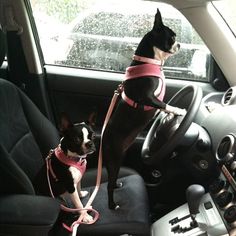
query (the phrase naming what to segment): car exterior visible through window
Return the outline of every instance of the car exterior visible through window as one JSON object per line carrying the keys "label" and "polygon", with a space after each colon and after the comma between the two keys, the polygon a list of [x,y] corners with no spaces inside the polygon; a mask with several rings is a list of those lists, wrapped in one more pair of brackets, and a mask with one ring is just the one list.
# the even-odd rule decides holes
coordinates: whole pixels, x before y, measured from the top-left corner
{"label": "car exterior visible through window", "polygon": [[[125,5],[123,0],[119,3],[107,2],[103,5],[100,1],[96,1],[97,4],[79,13],[67,26],[63,32],[56,34],[50,39],[48,43],[56,45],[54,52],[49,53],[55,56],[53,59],[45,62],[64,66],[88,69],[109,71],[114,72],[124,72],[129,65],[136,48],[142,37],[152,28],[154,17],[157,7],[161,10],[164,19],[164,23],[175,31],[177,35],[177,40],[181,45],[181,49],[178,54],[168,59],[163,67],[167,78],[207,81],[209,65],[209,51],[187,20],[175,9],[169,5],[145,1],[130,1],[136,5],[136,10],[132,9],[132,4]],[[46,46],[47,50],[43,50],[46,58],[49,52]],[[60,52],[60,56],[56,55]],[[36,24],[38,19],[36,17]],[[39,38],[41,36],[39,31]]]}

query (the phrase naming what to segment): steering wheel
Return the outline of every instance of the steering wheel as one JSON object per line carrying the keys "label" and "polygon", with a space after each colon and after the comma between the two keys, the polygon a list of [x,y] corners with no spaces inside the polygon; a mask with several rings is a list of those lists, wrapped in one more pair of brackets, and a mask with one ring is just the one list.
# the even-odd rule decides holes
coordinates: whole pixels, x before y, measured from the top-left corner
{"label": "steering wheel", "polygon": [[[167,113],[163,111],[159,112],[156,117],[146,137],[142,147],[142,158],[145,163],[149,165],[156,165],[161,162],[164,158],[168,157],[175,149],[180,142],[183,137],[190,126],[198,110],[201,103],[202,97],[202,92],[201,88],[195,85],[188,85],[183,88],[179,91],[172,97],[168,103],[169,105],[178,107],[181,100],[182,102],[191,101],[185,106],[187,113],[183,116],[176,116],[171,113]],[[190,99],[185,99],[190,95]]]}

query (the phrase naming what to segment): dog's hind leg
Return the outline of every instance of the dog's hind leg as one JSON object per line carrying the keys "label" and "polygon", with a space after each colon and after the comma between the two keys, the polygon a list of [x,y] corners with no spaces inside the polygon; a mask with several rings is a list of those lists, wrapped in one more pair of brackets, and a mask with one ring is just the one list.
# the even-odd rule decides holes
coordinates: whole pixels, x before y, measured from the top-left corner
{"label": "dog's hind leg", "polygon": [[[103,154],[104,162],[106,166],[108,177],[108,183],[107,187],[108,195],[108,207],[111,209],[116,209],[120,207],[115,203],[114,198],[114,189],[123,185],[117,184],[117,180],[121,163],[122,157],[122,150],[120,144],[122,143],[118,141],[116,136],[116,140],[114,140],[114,138],[109,137],[109,139],[106,139],[106,141],[103,146]],[[105,137],[108,138],[108,137],[109,136]]]}
{"label": "dog's hind leg", "polygon": [[111,166],[107,166],[108,176],[108,183],[107,187],[108,195],[108,205],[110,209],[115,209],[115,210],[119,208],[119,206],[114,200],[114,188],[115,190],[118,186],[119,187],[116,181],[118,177],[119,170],[119,166],[109,165]]}

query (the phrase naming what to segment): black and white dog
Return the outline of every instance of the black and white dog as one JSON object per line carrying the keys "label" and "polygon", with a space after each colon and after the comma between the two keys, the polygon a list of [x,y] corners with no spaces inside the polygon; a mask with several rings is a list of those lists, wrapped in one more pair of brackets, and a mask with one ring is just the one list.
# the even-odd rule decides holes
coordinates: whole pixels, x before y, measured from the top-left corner
{"label": "black and white dog", "polygon": [[[86,160],[86,156],[94,152],[95,150],[94,138],[95,136],[93,131],[90,126],[84,123],[80,123],[74,124],[72,123],[64,117],[63,118],[61,132],[63,136],[58,147],[53,150],[48,156],[47,165],[50,182],[50,185],[45,184],[45,178],[47,175],[46,170],[46,166],[43,167],[41,171],[36,178],[34,185],[36,186],[36,190],[38,194],[47,195],[51,196],[51,191],[54,196],[59,196],[68,193],[75,208],[82,209],[83,205],[80,198],[85,196],[89,193],[86,191],[81,191],[81,180],[86,168],[87,161]],[[83,222],[88,223],[92,221],[94,218],[85,211]],[[80,215],[83,211],[79,211]],[[51,190],[49,189],[51,184]]]}
{"label": "black and white dog", "polygon": [[163,24],[161,15],[158,9],[155,18],[154,25],[151,31],[146,34],[141,41],[138,46],[130,66],[126,71],[125,79],[122,84],[122,91],[121,98],[118,102],[108,123],[104,131],[103,140],[103,156],[108,174],[108,204],[110,209],[117,209],[119,206],[113,201],[113,195],[114,189],[119,186],[116,182],[119,170],[124,152],[128,149],[135,139],[139,132],[143,130],[156,113],[158,109],[173,113],[176,115],[185,115],[185,110],[175,107],[170,106],[163,102],[163,98],[165,93],[165,81],[162,69],[165,60],[179,50],[180,45],[175,42],[176,34],[169,28]]}

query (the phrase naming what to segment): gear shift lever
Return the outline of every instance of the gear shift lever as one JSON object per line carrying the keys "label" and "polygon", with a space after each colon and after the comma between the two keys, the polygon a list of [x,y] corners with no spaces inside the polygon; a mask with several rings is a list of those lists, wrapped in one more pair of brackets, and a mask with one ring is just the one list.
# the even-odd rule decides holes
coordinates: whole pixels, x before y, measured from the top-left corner
{"label": "gear shift lever", "polygon": [[[184,233],[198,227],[198,224],[195,218],[196,218],[196,214],[199,213],[199,207],[202,196],[205,194],[205,189],[200,185],[195,184],[189,186],[186,191],[186,196],[188,204],[190,215],[189,214],[181,218],[175,217],[177,218],[172,219],[170,222],[171,225],[176,225],[171,228],[171,232],[176,233]],[[190,216],[192,220],[189,227],[183,227],[179,224],[176,224],[188,218],[189,218]]]}
{"label": "gear shift lever", "polygon": [[200,185],[194,184],[189,186],[186,191],[186,196],[189,208],[189,211],[192,219],[195,224],[196,222],[195,218],[196,216],[196,215],[199,211],[199,207],[200,201],[202,197],[205,193],[205,189]]}

